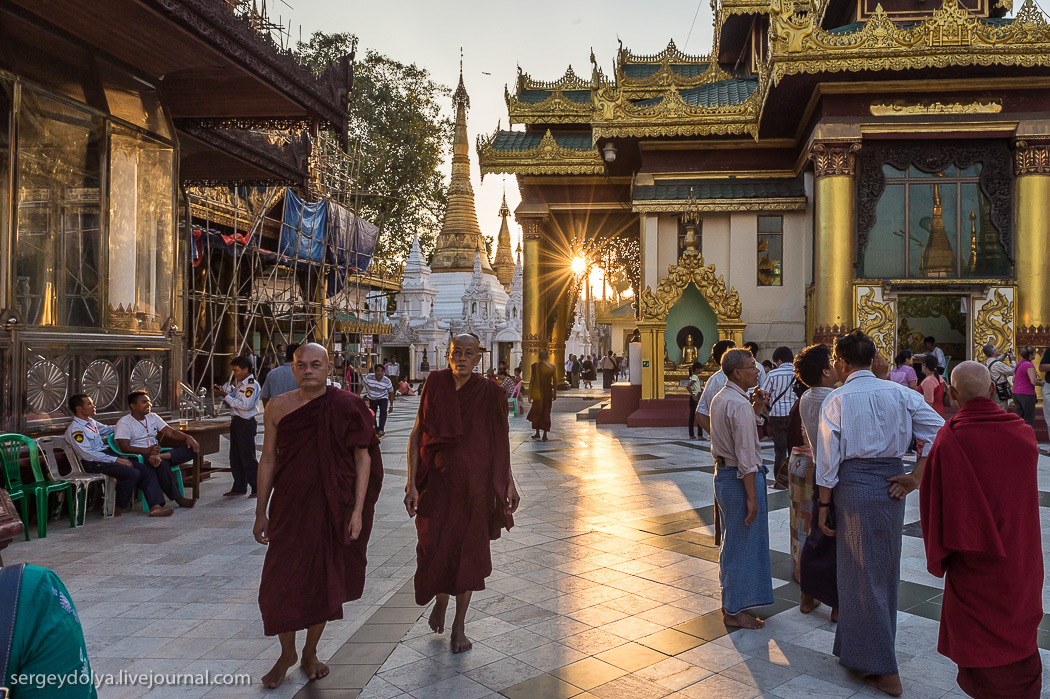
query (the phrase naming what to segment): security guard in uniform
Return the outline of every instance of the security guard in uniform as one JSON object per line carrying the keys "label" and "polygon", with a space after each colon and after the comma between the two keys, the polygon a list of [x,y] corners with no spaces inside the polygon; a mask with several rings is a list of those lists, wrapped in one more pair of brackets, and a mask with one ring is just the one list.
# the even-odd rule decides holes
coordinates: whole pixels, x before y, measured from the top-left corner
{"label": "security guard in uniform", "polygon": [[230,464],[233,477],[233,488],[223,496],[248,495],[256,498],[256,483],[258,463],[256,453],[257,415],[259,411],[257,407],[260,391],[253,375],[251,361],[245,357],[237,357],[232,360],[231,365],[234,380],[221,387],[216,386],[214,390],[224,396],[223,401],[230,407],[232,415],[230,430]]}

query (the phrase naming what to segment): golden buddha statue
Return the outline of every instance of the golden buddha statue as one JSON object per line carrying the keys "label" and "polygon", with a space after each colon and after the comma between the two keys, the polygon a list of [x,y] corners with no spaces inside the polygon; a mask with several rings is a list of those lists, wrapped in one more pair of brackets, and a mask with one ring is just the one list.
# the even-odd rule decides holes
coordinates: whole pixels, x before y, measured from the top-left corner
{"label": "golden buddha statue", "polygon": [[694,345],[692,335],[688,333],[686,342],[682,349],[682,362],[681,366],[688,367],[698,360],[698,348]]}
{"label": "golden buddha statue", "polygon": [[677,365],[670,359],[666,339],[663,344],[663,358],[665,370],[673,370],[677,368]]}

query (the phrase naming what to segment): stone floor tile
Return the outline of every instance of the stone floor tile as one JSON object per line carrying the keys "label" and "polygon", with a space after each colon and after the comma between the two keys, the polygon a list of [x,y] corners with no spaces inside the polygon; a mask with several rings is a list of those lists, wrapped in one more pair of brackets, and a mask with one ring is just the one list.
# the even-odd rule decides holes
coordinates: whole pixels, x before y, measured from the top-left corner
{"label": "stone floor tile", "polygon": [[591,625],[566,616],[562,616],[525,627],[529,631],[553,640],[559,640],[592,629]]}
{"label": "stone floor tile", "polygon": [[594,657],[616,666],[628,672],[634,672],[666,659],[668,655],[647,647],[632,642],[595,655]]}
{"label": "stone floor tile", "polygon": [[623,676],[629,673],[618,667],[605,662],[595,657],[589,657],[553,671],[550,674],[571,684],[583,690],[589,690]]}
{"label": "stone floor tile", "polygon": [[924,684],[950,691],[957,688],[958,667],[952,661],[936,652],[932,652],[915,657],[899,666],[899,671],[902,678],[915,680]]}
{"label": "stone floor tile", "polygon": [[809,675],[800,675],[786,682],[772,691],[773,695],[782,699],[842,699],[853,695],[854,691]]}
{"label": "stone floor tile", "polygon": [[457,672],[429,658],[420,660],[390,669],[380,668],[379,675],[385,681],[406,692],[412,691],[458,674]]}
{"label": "stone floor tile", "polygon": [[801,673],[789,667],[774,664],[762,659],[752,657],[738,664],[721,671],[719,674],[746,684],[753,684],[764,692],[773,690]]}
{"label": "stone floor tile", "polygon": [[556,642],[550,642],[514,655],[516,659],[526,663],[546,672],[565,666],[587,657],[587,653]]}
{"label": "stone floor tile", "polygon": [[523,629],[519,629],[485,640],[487,645],[504,654],[514,656],[522,652],[550,642],[548,638]]}
{"label": "stone floor tile", "polygon": [[626,675],[594,688],[589,693],[602,699],[656,699],[670,694],[672,690],[639,677],[632,675]]}
{"label": "stone floor tile", "polygon": [[507,657],[507,655],[487,645],[483,642],[475,640],[472,648],[469,652],[461,653],[452,653],[447,644],[443,651],[429,657],[434,660],[461,673],[464,673],[491,663],[499,661]]}
{"label": "stone floor tile", "polygon": [[604,631],[629,639],[640,638],[664,629],[662,626],[638,617],[632,616],[620,620],[600,627]]}
{"label": "stone floor tile", "polygon": [[676,655],[705,643],[702,639],[670,628],[666,628],[648,636],[638,639],[637,643],[668,655]]}
{"label": "stone floor tile", "polygon": [[454,697],[458,699],[479,699],[498,696],[489,688],[474,681],[463,675],[457,675],[420,688],[410,693],[418,699],[432,699],[436,697]]}
{"label": "stone floor tile", "polygon": [[694,665],[677,658],[672,657],[632,673],[637,676],[660,685],[672,691],[680,690],[714,674],[705,668]]}
{"label": "stone floor tile", "polygon": [[565,699],[580,696],[580,689],[549,674],[543,674],[502,690],[501,694],[509,699]]}
{"label": "stone floor tile", "polygon": [[690,699],[753,699],[761,694],[755,686],[739,682],[731,678],[716,674],[681,690],[676,696],[681,696]]}
{"label": "stone floor tile", "polygon": [[404,693],[401,689],[387,682],[377,675],[372,677],[359,696],[359,699],[393,699]]}
{"label": "stone floor tile", "polygon": [[671,627],[695,618],[697,614],[668,604],[664,604],[639,613],[636,616],[647,621],[659,624],[666,627]]}
{"label": "stone floor tile", "polygon": [[542,674],[542,671],[532,666],[512,658],[507,658],[473,669],[463,674],[474,681],[498,692],[508,687],[519,684],[538,675]]}

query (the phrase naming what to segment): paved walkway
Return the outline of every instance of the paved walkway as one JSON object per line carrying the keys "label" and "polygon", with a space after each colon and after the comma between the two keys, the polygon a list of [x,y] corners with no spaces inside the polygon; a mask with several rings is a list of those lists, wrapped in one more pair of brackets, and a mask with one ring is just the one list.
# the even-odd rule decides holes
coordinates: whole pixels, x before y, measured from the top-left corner
{"label": "paved walkway", "polygon": [[[345,619],[328,625],[319,655],[333,666],[330,677],[308,685],[299,670],[277,691],[263,692],[259,686],[102,687],[100,697],[298,696],[365,697],[604,697],[842,697],[875,694],[830,655],[834,632],[824,607],[807,616],[797,612],[797,586],[790,579],[786,494],[770,492],[770,524],[777,603],[765,611],[767,629],[727,634],[720,622],[717,551],[713,546],[711,461],[703,443],[684,440],[684,429],[633,430],[576,420],[575,412],[594,401],[565,395],[557,402],[550,442],[533,442],[524,418],[512,419],[513,467],[524,500],[514,530],[493,544],[494,571],[486,590],[475,594],[467,629],[475,649],[455,657],[448,651],[448,635],[433,636],[411,597],[415,536],[402,504],[406,445],[418,398],[397,402],[383,444],[387,483],[377,508],[365,597],[344,607]],[[256,683],[277,656],[277,643],[263,636],[256,598],[264,549],[250,538],[255,501],[221,498],[230,477],[226,474],[205,483],[199,506],[168,519],[150,520],[139,514],[103,521],[94,513],[86,526],[72,531],[54,522],[47,539],[15,544],[5,552],[5,562],[30,562],[56,569],[68,585],[80,612],[95,673],[248,673]],[[918,528],[917,497],[910,497],[907,508],[897,649],[907,697],[961,696],[954,684],[954,666],[935,652],[941,581],[926,574]],[[1041,499],[1050,506],[1050,458],[1040,463]],[[1041,631],[1041,647],[1050,648],[1050,634]]]}

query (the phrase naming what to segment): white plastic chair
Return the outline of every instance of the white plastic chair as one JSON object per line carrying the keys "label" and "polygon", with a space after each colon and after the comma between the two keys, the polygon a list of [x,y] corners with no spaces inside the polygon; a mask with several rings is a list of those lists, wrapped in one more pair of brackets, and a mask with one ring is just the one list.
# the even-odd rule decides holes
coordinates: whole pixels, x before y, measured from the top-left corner
{"label": "white plastic chair", "polygon": [[[62,436],[44,436],[35,440],[43,456],[43,467],[47,476],[50,480],[70,482],[73,492],[73,503],[76,521],[83,525],[86,514],[87,497],[89,488],[92,483],[99,483],[103,489],[103,517],[113,517],[115,503],[115,479],[101,474],[93,474],[85,471],[74,449],[70,447]],[[57,454],[59,450],[65,454],[71,471],[64,475],[59,472]],[[83,490],[83,511],[81,511],[81,490]]]}

